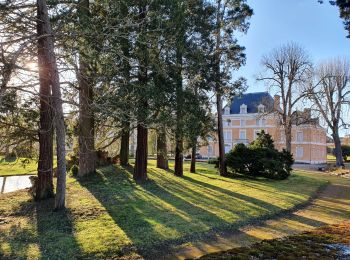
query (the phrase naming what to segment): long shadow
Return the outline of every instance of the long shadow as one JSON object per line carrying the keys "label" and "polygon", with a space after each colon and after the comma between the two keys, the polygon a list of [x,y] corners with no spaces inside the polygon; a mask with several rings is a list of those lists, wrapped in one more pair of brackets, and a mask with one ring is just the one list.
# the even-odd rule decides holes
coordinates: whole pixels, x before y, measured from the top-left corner
{"label": "long shadow", "polygon": [[[168,191],[168,187],[161,186],[156,182],[152,180],[137,184],[131,178],[131,166],[114,172],[107,170],[100,170],[97,177],[93,177],[80,181],[81,185],[88,189],[91,194],[102,204],[118,226],[123,230],[137,248],[137,252],[144,257],[151,258],[154,253],[164,250],[173,246],[187,241],[192,238],[198,237],[200,233],[211,231],[211,223],[217,223],[228,224],[223,219],[208,211],[184,199],[186,196],[186,186],[181,187],[183,192],[180,197]],[[169,183],[172,187],[175,183]]]}
{"label": "long shadow", "polygon": [[265,201],[255,198],[238,193],[212,185],[208,183],[202,182],[198,180],[191,178],[187,176],[183,176],[184,179],[189,181],[194,184],[200,186],[213,190],[215,190],[227,195],[233,198],[237,198],[243,201],[246,201],[250,203],[269,210],[273,212],[278,211],[283,209],[275,205],[268,203]]}
{"label": "long shadow", "polygon": [[[37,202],[30,200],[21,202],[11,216],[15,218],[10,219],[10,234],[6,240],[10,248],[10,257],[6,253],[6,257],[0,248],[0,259],[28,259],[40,257],[38,259],[78,259],[81,255],[81,251],[79,245],[75,239],[71,214],[68,209],[60,212],[53,212],[54,198]],[[30,250],[33,255],[27,255]]]}

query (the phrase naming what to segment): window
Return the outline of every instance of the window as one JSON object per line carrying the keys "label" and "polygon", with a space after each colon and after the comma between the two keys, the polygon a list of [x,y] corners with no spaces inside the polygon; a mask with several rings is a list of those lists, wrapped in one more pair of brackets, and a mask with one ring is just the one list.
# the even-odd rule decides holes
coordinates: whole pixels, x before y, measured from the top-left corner
{"label": "window", "polygon": [[297,147],[296,150],[296,158],[300,158],[299,159],[303,157],[303,147]]}
{"label": "window", "polygon": [[243,103],[240,107],[240,114],[246,114],[247,112],[247,106],[244,104]]}
{"label": "window", "polygon": [[226,106],[224,110],[224,114],[227,115],[231,114],[230,113],[230,107]]}
{"label": "window", "polygon": [[245,127],[246,125],[246,120],[242,119],[240,121],[240,126]]}
{"label": "window", "polygon": [[261,123],[260,119],[256,119],[256,126],[260,126],[260,121]]}
{"label": "window", "polygon": [[212,156],[213,154],[213,148],[210,144],[208,147],[208,157]]}
{"label": "window", "polygon": [[225,120],[223,123],[223,126],[226,127],[232,126],[231,125],[231,120],[227,119],[229,120]]}
{"label": "window", "polygon": [[264,113],[265,111],[265,106],[261,104],[258,106],[258,113]]}
{"label": "window", "polygon": [[256,140],[258,136],[258,134],[262,131],[260,130],[254,130],[254,140]]}
{"label": "window", "polygon": [[224,141],[227,142],[231,142],[232,140],[232,132],[230,131],[224,131]]}
{"label": "window", "polygon": [[214,139],[210,136],[209,135],[207,139],[209,141],[207,142],[212,142],[213,140]]}
{"label": "window", "polygon": [[246,130],[240,130],[239,133],[239,139],[246,139]]}
{"label": "window", "polygon": [[281,130],[280,137],[281,137],[280,141],[283,142],[285,142],[285,134],[284,130]]}
{"label": "window", "polygon": [[266,126],[266,119],[261,119],[262,126]]}
{"label": "window", "polygon": [[232,145],[230,144],[225,144],[225,153],[231,152],[229,151],[232,149]]}
{"label": "window", "polygon": [[303,132],[302,131],[298,131],[297,134],[297,142],[302,142],[303,140]]}

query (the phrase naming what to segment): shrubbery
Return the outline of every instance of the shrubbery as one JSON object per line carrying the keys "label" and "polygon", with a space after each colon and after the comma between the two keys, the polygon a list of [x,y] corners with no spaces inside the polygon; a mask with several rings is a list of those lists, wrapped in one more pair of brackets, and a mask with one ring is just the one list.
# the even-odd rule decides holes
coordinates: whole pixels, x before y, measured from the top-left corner
{"label": "shrubbery", "polygon": [[248,175],[254,177],[259,177],[257,176],[273,179],[285,179],[289,177],[292,169],[291,167],[294,162],[294,160],[291,154],[285,150],[281,152],[275,149],[273,141],[270,135],[265,133],[262,131],[258,136],[258,138],[248,146],[242,144],[238,144],[226,155],[227,165],[233,174],[234,173]]}
{"label": "shrubbery", "polygon": [[344,162],[347,162],[348,160],[349,155],[350,157],[350,146],[344,145],[340,147],[342,148],[342,154]]}
{"label": "shrubbery", "polygon": [[213,158],[211,158],[208,160],[208,164],[215,164],[215,167],[218,168],[219,166],[219,158],[217,157]]}

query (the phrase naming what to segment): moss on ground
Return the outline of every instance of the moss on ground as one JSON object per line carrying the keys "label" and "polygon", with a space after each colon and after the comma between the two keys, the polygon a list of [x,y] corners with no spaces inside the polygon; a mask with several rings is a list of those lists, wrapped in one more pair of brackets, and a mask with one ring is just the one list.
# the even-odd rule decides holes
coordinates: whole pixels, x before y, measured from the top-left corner
{"label": "moss on ground", "polygon": [[346,259],[341,257],[343,253],[340,245],[348,245],[350,248],[350,222],[346,222],[338,225],[325,226],[310,232],[306,232],[301,234],[288,237],[282,239],[266,240],[248,247],[242,247],[223,252],[215,253],[204,256],[200,258],[204,260],[223,259],[286,259]]}

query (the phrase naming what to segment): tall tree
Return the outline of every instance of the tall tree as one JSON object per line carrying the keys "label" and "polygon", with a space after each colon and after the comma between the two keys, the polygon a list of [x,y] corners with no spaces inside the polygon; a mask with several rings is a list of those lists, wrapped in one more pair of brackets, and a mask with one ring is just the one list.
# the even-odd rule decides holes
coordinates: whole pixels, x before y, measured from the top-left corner
{"label": "tall tree", "polygon": [[219,146],[219,165],[220,175],[225,176],[227,175],[227,169],[225,161],[225,155],[222,114],[223,104],[223,96],[235,85],[230,83],[232,70],[238,69],[245,62],[244,47],[238,45],[235,33],[237,31],[247,32],[249,26],[248,19],[252,16],[253,12],[251,8],[247,4],[245,0],[216,0],[215,5],[215,10],[216,14],[213,23],[214,28],[213,33],[213,47],[212,51],[213,65],[212,80],[214,87],[213,89],[216,95],[217,123],[217,131]]}
{"label": "tall tree", "polygon": [[[46,80],[41,82],[44,88],[52,89],[52,112],[56,133],[57,157],[57,182],[55,202],[55,209],[58,210],[65,207],[66,178],[65,145],[65,129],[63,112],[59,77],[54,50],[53,34],[50,23],[47,6],[45,0],[37,0],[37,22],[38,44],[38,59],[40,63],[39,77]],[[50,159],[52,161],[52,153]]]}
{"label": "tall tree", "polygon": [[[149,111],[148,112],[149,106],[147,95],[141,94],[139,97],[138,107],[137,138],[137,143],[135,163],[133,178],[138,181],[148,180],[147,171],[148,142],[148,127],[146,121]],[[138,8],[139,16],[139,24],[138,33],[139,33],[137,41],[138,47],[137,51],[138,63],[138,84],[140,89],[146,90],[149,83],[148,71],[149,61],[149,57],[147,47],[147,41],[146,37],[147,31],[147,17],[148,5],[144,4],[140,4]]]}
{"label": "tall tree", "polygon": [[298,102],[304,97],[300,92],[309,79],[312,66],[310,59],[306,51],[296,43],[289,43],[273,50],[270,54],[263,57],[261,63],[265,70],[257,80],[263,81],[270,87],[274,89],[281,99],[281,108],[275,111],[280,117],[281,126],[284,128],[286,150],[291,152],[292,134],[292,114]]}
{"label": "tall tree", "polygon": [[89,73],[89,58],[92,59],[89,55],[89,43],[86,34],[88,31],[90,20],[90,11],[89,0],[79,0],[78,5],[78,13],[81,35],[79,44],[79,65],[78,74],[79,96],[79,169],[78,177],[79,175],[81,177],[94,172],[96,167],[95,138],[94,121],[94,117],[92,105],[93,101],[93,87]]}
{"label": "tall tree", "polygon": [[329,60],[318,65],[314,72],[313,81],[305,89],[305,93],[307,97],[313,104],[313,110],[318,114],[323,117],[331,132],[335,148],[336,164],[339,166],[343,164],[342,149],[339,134],[339,129],[343,126],[348,126],[347,120],[346,116],[349,110],[350,100],[350,60],[343,58],[339,58],[335,59]]}

